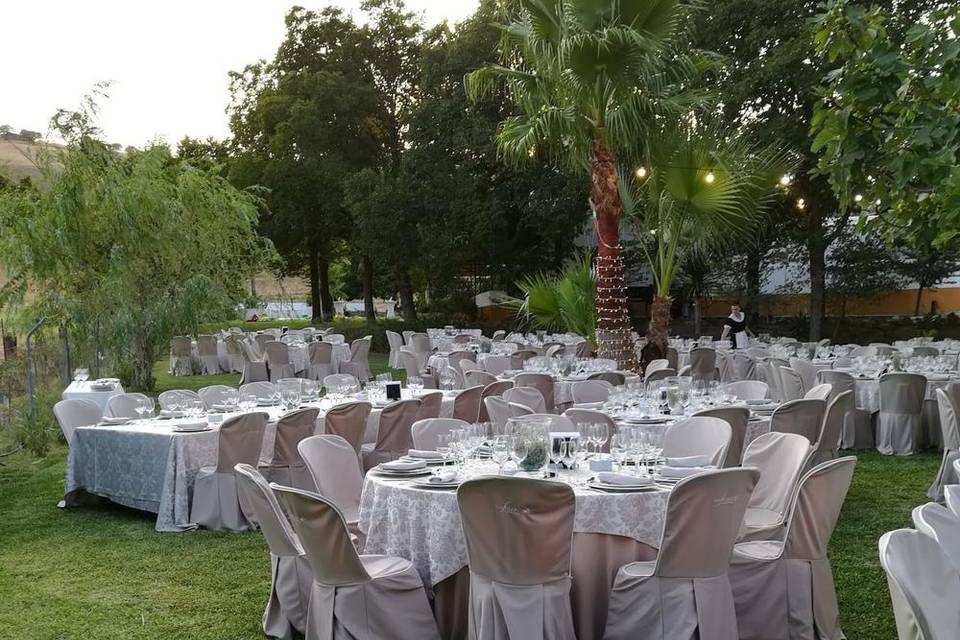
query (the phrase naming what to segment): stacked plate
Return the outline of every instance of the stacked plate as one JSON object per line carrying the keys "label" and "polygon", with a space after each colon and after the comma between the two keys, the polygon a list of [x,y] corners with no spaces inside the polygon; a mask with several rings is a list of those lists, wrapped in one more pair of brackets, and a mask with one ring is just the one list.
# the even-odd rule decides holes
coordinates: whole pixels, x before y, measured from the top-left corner
{"label": "stacked plate", "polygon": [[613,483],[602,482],[597,478],[592,478],[587,481],[587,486],[594,489],[606,492],[617,493],[632,493],[636,492],[656,490],[657,488],[650,478],[637,477],[635,485],[623,482]]}
{"label": "stacked plate", "polygon": [[441,479],[441,476],[435,476],[431,475],[430,477],[419,477],[410,483],[420,488],[431,489],[457,489],[462,481],[454,475],[452,479]]}
{"label": "stacked plate", "polygon": [[383,468],[382,464],[374,468],[377,475],[393,478],[415,478],[425,476],[432,475],[433,471],[425,466],[412,469],[397,469]]}
{"label": "stacked plate", "polygon": [[105,416],[101,418],[100,425],[125,425],[131,422],[133,420],[128,417],[111,417]]}
{"label": "stacked plate", "polygon": [[211,428],[205,419],[203,420],[192,420],[180,422],[174,426],[172,430],[176,432],[200,432],[209,430]]}
{"label": "stacked plate", "polygon": [[625,423],[630,424],[646,425],[644,424],[662,424],[668,421],[671,417],[663,415],[649,416],[627,415],[623,415],[619,420]]}

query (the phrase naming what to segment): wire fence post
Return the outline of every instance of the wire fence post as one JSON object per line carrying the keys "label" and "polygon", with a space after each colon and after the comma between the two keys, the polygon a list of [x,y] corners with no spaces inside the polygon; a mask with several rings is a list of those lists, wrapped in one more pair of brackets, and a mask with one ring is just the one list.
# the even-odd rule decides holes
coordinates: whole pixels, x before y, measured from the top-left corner
{"label": "wire fence post", "polygon": [[26,337],[26,345],[25,347],[26,355],[27,391],[29,416],[35,415],[35,371],[33,359],[32,340],[34,334],[45,322],[45,318],[41,317],[28,333]]}

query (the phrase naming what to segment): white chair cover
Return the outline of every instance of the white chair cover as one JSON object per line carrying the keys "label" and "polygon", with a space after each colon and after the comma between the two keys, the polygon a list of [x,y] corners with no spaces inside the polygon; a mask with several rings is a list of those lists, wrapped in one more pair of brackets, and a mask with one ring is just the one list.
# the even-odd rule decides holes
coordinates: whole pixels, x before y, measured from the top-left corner
{"label": "white chair cover", "polygon": [[817,399],[799,399],[784,403],[774,411],[771,417],[771,432],[794,433],[805,436],[812,446],[818,440],[826,405],[825,401]]}
{"label": "white chair cover", "polygon": [[259,381],[244,384],[240,386],[239,391],[240,395],[253,395],[257,398],[258,402],[270,403],[276,401],[277,391],[277,387],[274,383],[266,381]]}
{"label": "white chair cover", "polygon": [[176,390],[170,390],[162,392],[158,395],[158,399],[161,409],[165,409],[169,410],[171,407],[171,402],[197,401],[202,403],[202,399],[195,391],[189,390],[178,389]]}
{"label": "white chair cover", "polygon": [[570,572],[573,528],[576,503],[572,489],[564,484],[541,480],[518,478],[483,478],[463,482],[457,493],[470,570],[469,638],[480,640],[574,640],[575,636],[570,598]]}
{"label": "white chair cover", "polygon": [[328,390],[333,386],[352,386],[358,388],[360,387],[360,383],[356,376],[349,374],[340,373],[342,374],[332,374],[324,377],[322,384],[324,388]]}
{"label": "white chair cover", "polygon": [[502,395],[504,401],[508,403],[519,404],[528,407],[535,413],[546,413],[545,401],[540,391],[536,388],[528,386],[515,386],[512,388],[504,391]]}
{"label": "white chair cover", "polygon": [[466,386],[470,387],[480,385],[485,387],[489,385],[497,383],[497,379],[494,375],[482,370],[469,370],[464,375],[464,379]]}
{"label": "white chair cover", "polygon": [[731,439],[721,466],[727,468],[740,466],[743,448],[750,417],[750,410],[745,407],[716,407],[710,409],[706,409],[696,412],[695,416],[718,418],[727,422],[731,429]]}
{"label": "white chair cover", "polygon": [[369,353],[371,345],[371,337],[365,337],[353,341],[351,345],[351,355],[350,359],[339,363],[339,372],[346,374],[351,374],[363,382],[367,382],[372,376],[369,365]]}
{"label": "white chair cover", "polygon": [[404,346],[404,342],[402,336],[396,332],[389,330],[385,331],[390,350],[388,362],[388,366],[391,368],[398,369],[402,368],[400,361],[400,349]]}
{"label": "white chair cover", "polygon": [[769,397],[769,386],[766,382],[755,380],[749,380],[745,379],[727,384],[727,391],[741,400],[761,400]]}
{"label": "white chair cover", "polygon": [[807,390],[803,397],[806,399],[818,399],[828,401],[832,393],[832,387],[830,384],[823,383],[815,385]]}
{"label": "white chair cover", "polygon": [[143,403],[149,402],[152,407],[153,401],[144,394],[140,393],[126,393],[110,397],[105,414],[114,417],[122,417],[134,419],[138,419],[142,416],[136,412],[136,407],[145,405]]}
{"label": "white chair cover", "polygon": [[[515,388],[530,387],[537,389],[540,393],[544,401],[545,412],[550,413],[555,413],[554,398],[554,382],[552,376],[542,373],[522,373],[515,376],[514,381]],[[512,403],[514,400],[507,399]]]}
{"label": "white chair cover", "polygon": [[763,540],[782,540],[786,532],[785,525],[791,500],[796,490],[798,482],[808,462],[811,452],[810,442],[798,434],[769,433],[760,435],[748,445],[743,457],[743,466],[757,468],[760,472],[760,477],[749,502],[738,541]]}
{"label": "white chair cover", "polygon": [[411,399],[394,402],[381,411],[377,433],[377,439],[375,444],[365,444],[361,446],[361,455],[364,473],[381,463],[394,460],[407,453],[412,443],[410,429],[417,416],[420,405],[420,399]]}
{"label": "white chair cover", "polygon": [[520,349],[515,351],[510,355],[511,367],[513,369],[523,369],[525,361],[538,355],[536,351],[528,349]]}
{"label": "white chair cover", "polygon": [[475,423],[479,420],[481,400],[484,389],[484,387],[478,385],[461,391],[454,400],[453,417],[471,423]]}
{"label": "white chair cover", "polygon": [[936,503],[926,503],[915,508],[912,512],[912,518],[915,528],[919,531],[935,540],[950,559],[956,570],[960,572],[960,522],[948,508]]}
{"label": "white chair cover", "polygon": [[622,386],[626,383],[626,375],[619,371],[601,371],[599,372],[590,373],[587,378],[588,381],[604,381],[608,383],[613,387]]}
{"label": "white chair cover", "polygon": [[944,485],[951,485],[960,483],[960,478],[957,474],[954,467],[954,461],[960,460],[960,427],[958,427],[958,417],[960,409],[960,384],[952,383],[935,391],[939,414],[942,442],[944,452],[940,468],[927,494],[933,500],[942,502],[944,498]]}
{"label": "white chair cover", "polygon": [[854,395],[852,391],[844,391],[832,399],[829,403],[823,419],[819,437],[814,446],[815,450],[810,462],[812,466],[837,458],[843,430],[846,417],[854,411]]}
{"label": "white chair cover", "polygon": [[190,338],[186,336],[177,336],[171,339],[170,348],[170,373],[176,376],[187,376],[193,374],[193,363],[192,342]]}
{"label": "white chair cover", "polygon": [[439,437],[450,432],[455,429],[466,428],[471,424],[463,420],[452,418],[430,418],[418,420],[411,426],[411,432],[414,449],[426,451],[436,451]]}
{"label": "white chair cover", "polygon": [[713,348],[703,347],[696,347],[690,350],[689,355],[690,368],[689,373],[696,381],[711,381],[715,379],[716,361],[716,352]]}
{"label": "white chair cover", "polygon": [[416,420],[434,418],[438,418],[442,409],[443,393],[438,391],[424,393],[419,396],[420,402],[420,408],[416,416]]}
{"label": "white chair cover", "polygon": [[803,398],[804,394],[803,382],[800,374],[791,368],[782,366],[777,368],[777,374],[779,377],[781,395],[784,401],[789,401]]}
{"label": "white chair cover", "polygon": [[289,359],[289,346],[278,340],[274,340],[265,343],[264,351],[268,368],[270,382],[274,382],[284,378],[292,378],[295,374],[294,368]]}
{"label": "white chair cover", "polygon": [[356,453],[350,443],[339,436],[325,434],[306,438],[299,443],[297,449],[312,477],[317,493],[336,506],[341,513],[352,532],[358,532],[359,509],[363,478]]}
{"label": "white chair cover", "polygon": [[298,446],[301,441],[314,435],[319,408],[305,408],[290,412],[282,416],[277,422],[274,441],[274,449],[269,465],[263,465],[258,469],[264,474],[268,481],[309,491],[317,491],[316,486],[298,451]]}
{"label": "white chair cover", "polygon": [[259,523],[270,550],[271,564],[271,591],[263,617],[262,626],[265,636],[282,640],[293,640],[295,633],[302,634],[306,627],[310,591],[313,580],[312,571],[304,556],[302,547],[272,491],[263,477],[251,466],[239,463],[235,468],[239,492]]}
{"label": "white chair cover", "polygon": [[576,382],[571,385],[571,392],[574,404],[585,403],[607,402],[609,394],[613,386],[608,382],[601,380],[589,380]]}
{"label": "white chair cover", "polygon": [[485,402],[485,398],[493,396],[501,396],[508,389],[513,387],[513,381],[496,381],[496,382],[486,385],[481,395],[480,422],[488,422],[491,420]]}
{"label": "white chair cover", "polygon": [[333,504],[316,494],[273,485],[273,489],[280,497],[291,516],[291,522],[301,541],[314,576],[305,633],[306,640],[380,640],[386,638],[398,640],[439,640],[439,636],[423,586],[422,580],[412,563],[402,558],[373,555],[357,555],[342,516]]}
{"label": "white chair cover", "polygon": [[238,342],[243,360],[243,367],[240,381],[241,385],[249,383],[264,381],[269,381],[269,375],[267,365],[251,343],[245,339]]}
{"label": "white chair cover", "polygon": [[211,409],[214,405],[223,404],[228,396],[234,396],[239,392],[236,388],[225,385],[211,385],[199,389],[197,393],[203,401],[206,408]]}
{"label": "white chair cover", "polygon": [[345,343],[345,335],[337,333],[329,333],[323,336],[323,341],[331,343],[336,345]]}
{"label": "white chair cover", "polygon": [[334,367],[332,359],[333,355],[333,344],[321,341],[308,344],[308,350],[309,360],[306,375],[309,379],[320,381],[334,372]]}
{"label": "white chair cover", "polygon": [[755,380],[757,375],[757,367],[756,360],[748,353],[737,350],[730,355],[730,367],[732,370],[732,376],[735,381],[744,381]]}
{"label": "white chair cover", "polygon": [[801,378],[804,395],[817,385],[817,379],[818,369],[808,360],[800,358],[789,358],[789,367],[798,374]]}
{"label": "white chair cover", "polygon": [[879,385],[880,391],[880,408],[877,418],[877,450],[884,455],[910,455],[919,448],[922,423],[922,415],[926,386],[926,378],[921,375],[909,373],[889,373],[881,376]]}
{"label": "white chair cover", "polygon": [[199,470],[196,477],[190,514],[191,522],[212,530],[245,531],[252,528],[254,515],[241,503],[234,468],[238,464],[256,465],[259,458],[265,428],[269,416],[265,413],[257,412],[235,416],[225,421],[218,431],[217,465],[213,467],[204,467]]}
{"label": "white chair cover", "polygon": [[679,482],[669,497],[659,552],[655,561],[635,562],[623,566],[618,572],[610,595],[605,640],[737,640],[737,623],[727,570],[731,553],[748,500],[759,474],[755,469],[726,469],[690,477]]}
{"label": "white chair cover", "polygon": [[240,342],[245,339],[240,335],[230,335],[224,338],[224,343],[231,373],[242,373],[244,368],[244,359]]}
{"label": "white chair cover", "polygon": [[663,442],[663,457],[684,457],[701,455],[707,457],[710,465],[720,466],[723,462],[732,437],[731,428],[727,421],[719,418],[709,417],[691,417],[673,424],[667,428]]}
{"label": "white chair cover", "polygon": [[662,368],[649,373],[645,375],[645,382],[655,382],[677,376],[677,371],[672,368]]}
{"label": "white chair cover", "polygon": [[562,415],[578,426],[583,425],[601,425],[606,427],[606,440],[601,446],[601,453],[609,453],[610,439],[619,431],[616,422],[607,414],[599,410],[589,409],[569,408]]}
{"label": "white chair cover", "polygon": [[839,622],[837,601],[827,548],[853,475],[856,459],[851,456],[818,465],[802,478],[789,516],[785,541],[757,541],[738,544],[734,549],[729,572],[736,608],[740,640],[790,640],[802,638],[837,640],[844,638]]}
{"label": "white chair cover", "polygon": [[534,413],[532,409],[521,404],[515,403],[509,403],[499,396],[490,396],[484,399],[484,404],[490,418],[491,423],[498,428],[502,428],[510,417],[517,417]]}
{"label": "white chair cover", "polygon": [[98,424],[102,417],[100,406],[90,400],[82,399],[69,399],[59,401],[53,406],[53,411],[63,434],[65,440],[70,447],[74,431],[77,427],[86,426],[92,426]]}
{"label": "white chair cover", "polygon": [[510,368],[511,364],[510,356],[502,355],[490,355],[483,359],[481,363],[485,370],[495,376],[502,375],[505,370]]}
{"label": "white chair cover", "polygon": [[[875,445],[869,411],[858,409],[854,405],[844,418],[840,447],[844,449],[872,449]],[[828,370],[823,370],[818,373],[818,378],[820,382],[831,384],[831,395],[835,397],[844,392],[848,391],[855,395],[855,381],[851,374],[845,372]]]}
{"label": "white chair cover", "polygon": [[213,335],[199,335],[197,338],[197,349],[201,373],[205,375],[213,375],[221,373],[217,347],[217,338]]}
{"label": "white chair cover", "polygon": [[408,347],[404,347],[398,355],[399,367],[405,370],[408,379],[412,377],[423,377],[425,383],[429,374],[423,370],[421,362],[417,355]]}
{"label": "white chair cover", "polygon": [[644,373],[644,380],[646,381],[649,379],[650,375],[657,371],[670,368],[668,359],[655,359],[648,363]]}
{"label": "white chair cover", "polygon": [[372,410],[372,405],[367,402],[349,402],[337,405],[328,411],[324,418],[324,433],[339,436],[349,443],[354,448],[355,453],[359,455],[363,442],[369,416]]}
{"label": "white chair cover", "polygon": [[954,640],[960,627],[960,575],[940,546],[929,537],[918,531],[901,529],[886,533],[879,539],[879,551],[880,563],[886,573],[895,617],[899,640]]}

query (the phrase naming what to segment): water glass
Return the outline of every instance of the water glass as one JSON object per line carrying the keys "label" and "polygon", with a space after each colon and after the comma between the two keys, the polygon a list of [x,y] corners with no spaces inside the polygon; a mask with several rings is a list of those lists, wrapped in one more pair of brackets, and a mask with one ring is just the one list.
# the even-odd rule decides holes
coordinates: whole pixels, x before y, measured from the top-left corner
{"label": "water glass", "polygon": [[414,396],[419,396],[424,387],[422,379],[418,376],[411,376],[407,378],[407,386],[410,390]]}

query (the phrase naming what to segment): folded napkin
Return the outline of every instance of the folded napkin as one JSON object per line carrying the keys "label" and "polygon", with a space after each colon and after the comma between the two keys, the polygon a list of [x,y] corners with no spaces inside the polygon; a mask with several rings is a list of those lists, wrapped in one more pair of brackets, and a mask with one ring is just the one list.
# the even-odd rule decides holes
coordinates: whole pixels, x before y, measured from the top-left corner
{"label": "folded napkin", "polygon": [[202,429],[206,428],[208,424],[206,420],[193,420],[189,421],[184,421],[177,424],[176,428],[183,430],[189,430]]}
{"label": "folded napkin", "polygon": [[184,413],[180,411],[176,411],[165,409],[161,409],[159,415],[162,417],[168,417],[172,418],[179,417],[183,417]]}
{"label": "folded napkin", "polygon": [[125,424],[131,421],[131,419],[127,417],[111,417],[105,416],[101,418],[101,424],[114,425],[120,425]]}
{"label": "folded napkin", "polygon": [[708,464],[710,460],[706,455],[695,455],[694,456],[678,457],[665,457],[666,466],[683,468],[702,467]]}
{"label": "folded napkin", "polygon": [[659,470],[659,476],[666,478],[684,478],[702,473],[711,469],[714,467],[702,467],[704,466],[690,467],[663,466]]}
{"label": "folded napkin", "polygon": [[653,483],[653,479],[649,477],[644,477],[634,476],[622,473],[614,472],[600,472],[596,475],[598,481],[605,484],[627,486],[646,486]]}
{"label": "folded napkin", "polygon": [[408,458],[428,460],[443,460],[443,455],[436,451],[409,449],[407,455]]}
{"label": "folded napkin", "polygon": [[212,405],[212,409],[219,411],[231,411],[236,409],[236,405],[230,405],[218,403]]}
{"label": "folded napkin", "polygon": [[424,460],[410,461],[397,460],[389,462],[383,463],[380,466],[381,469],[389,471],[411,471],[426,468],[426,461]]}
{"label": "folded napkin", "polygon": [[457,478],[457,472],[454,470],[447,470],[434,475],[430,476],[428,480],[429,483],[437,483],[437,484],[454,482]]}

